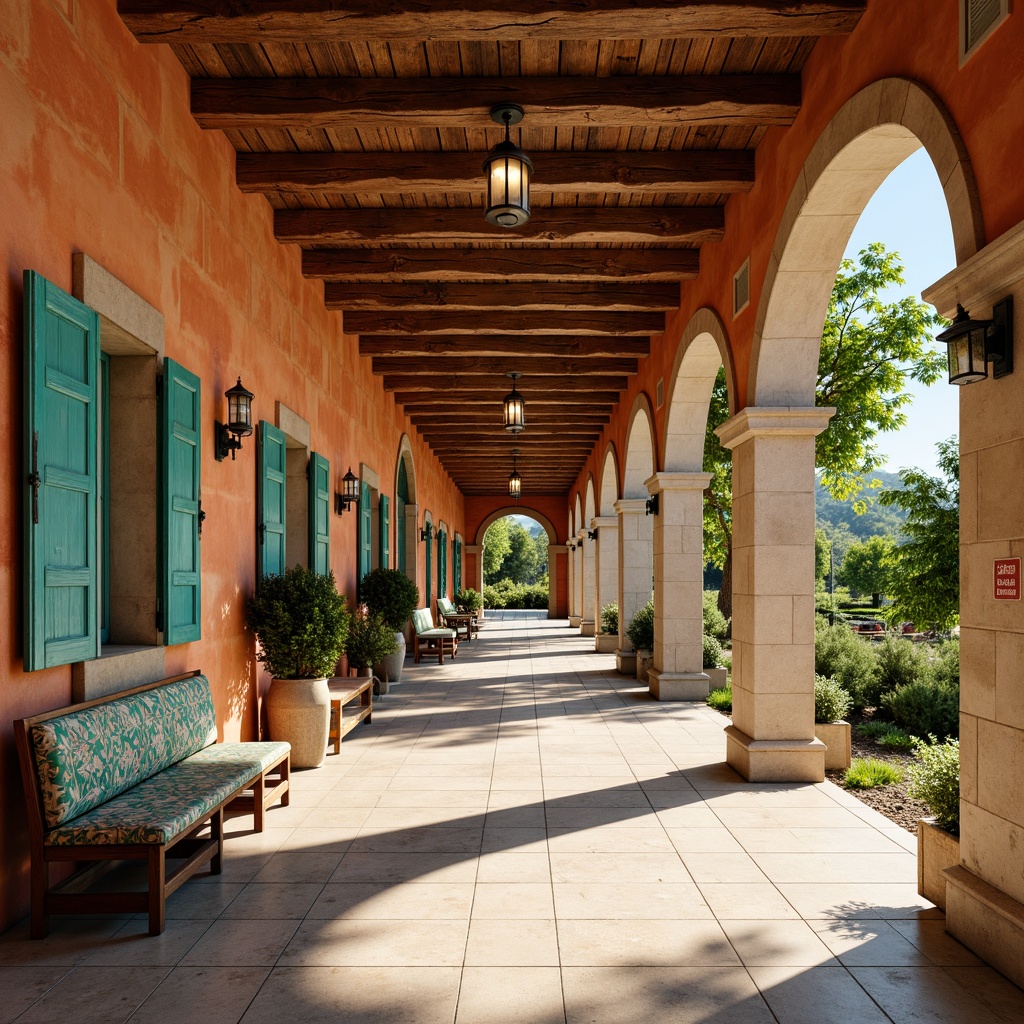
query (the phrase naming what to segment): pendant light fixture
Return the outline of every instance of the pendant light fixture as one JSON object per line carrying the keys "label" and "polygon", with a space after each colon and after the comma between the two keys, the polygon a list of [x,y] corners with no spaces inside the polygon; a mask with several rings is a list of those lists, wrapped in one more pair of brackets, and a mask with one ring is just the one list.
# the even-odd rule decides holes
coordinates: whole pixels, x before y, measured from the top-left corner
{"label": "pendant light fixture", "polygon": [[509,477],[509,495],[514,501],[518,501],[521,494],[522,479],[517,470],[516,465],[518,449],[513,449],[513,470]]}
{"label": "pendant light fixture", "polygon": [[518,371],[512,371],[505,374],[513,380],[513,390],[503,398],[503,417],[505,430],[510,433],[517,434],[525,428],[525,403],[522,395],[516,390],[515,383],[521,375]]}
{"label": "pendant light fixture", "polygon": [[489,223],[506,228],[514,228],[524,225],[530,219],[529,186],[533,167],[529,157],[510,140],[510,126],[519,123],[524,117],[524,108],[512,103],[503,103],[494,106],[490,113],[492,120],[505,126],[505,139],[492,149],[483,164],[483,170],[487,177],[487,205],[485,217]]}

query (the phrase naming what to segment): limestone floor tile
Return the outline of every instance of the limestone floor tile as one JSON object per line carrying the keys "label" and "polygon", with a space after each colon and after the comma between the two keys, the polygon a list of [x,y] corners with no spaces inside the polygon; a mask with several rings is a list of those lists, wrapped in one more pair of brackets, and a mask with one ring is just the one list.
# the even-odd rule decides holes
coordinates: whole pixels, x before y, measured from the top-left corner
{"label": "limestone floor tile", "polygon": [[616,808],[547,806],[546,811],[547,826],[551,829],[586,829],[599,827],[610,828],[662,828],[662,823],[652,808],[644,813],[631,814],[627,817],[622,815],[621,810]]}
{"label": "limestone floor tile", "polygon": [[892,853],[866,853],[848,854],[834,853],[827,856],[807,853],[759,853],[752,855],[760,869],[775,883],[898,883],[917,884],[917,864],[915,856],[904,852]]}
{"label": "limestone floor tile", "polygon": [[725,807],[794,808],[830,808],[837,805],[828,793],[810,784],[796,784],[788,786],[784,784],[752,785],[728,792],[710,793],[706,795],[707,804],[715,810]]}
{"label": "limestone floor tile", "polygon": [[682,855],[694,853],[743,853],[743,848],[730,831],[723,827],[708,827],[704,828],[666,828],[666,832],[676,851]]}
{"label": "limestone floor tile", "polygon": [[474,886],[470,883],[402,883],[378,882],[374,883],[333,883],[325,886],[307,915],[310,920],[334,919],[367,920],[402,919],[437,920],[468,920],[474,896]]}
{"label": "limestone floor tile", "polygon": [[280,851],[269,858],[252,879],[253,884],[270,883],[325,883],[337,868],[346,850],[330,847],[324,850],[312,849],[291,849]]}
{"label": "limestone floor tile", "polygon": [[560,972],[557,967],[507,967],[467,966],[463,971],[455,1024],[565,1024]]}
{"label": "limestone floor tile", "polygon": [[487,793],[476,790],[435,788],[412,790],[390,789],[382,793],[376,805],[376,809],[387,808],[418,808],[425,807],[458,809],[461,814],[467,808],[473,811],[484,811],[487,806]]}
{"label": "limestone floor tile", "polygon": [[997,1024],[1001,1018],[939,967],[855,967],[850,969],[852,975],[895,1024],[926,1021],[930,1024]]}
{"label": "limestone floor tile", "polygon": [[818,828],[736,828],[732,833],[741,846],[749,853],[846,854],[899,854],[905,850],[880,831],[870,828],[825,829]]}
{"label": "limestone floor tile", "polygon": [[469,813],[462,808],[424,807],[376,807],[371,810],[364,822],[358,836],[363,837],[373,834],[384,836],[410,829],[431,828],[482,828],[485,823],[485,812]]}
{"label": "limestone floor tile", "polygon": [[772,883],[741,883],[700,883],[698,888],[717,920],[778,920],[797,919],[799,914]]}
{"label": "limestone floor tile", "polygon": [[477,919],[504,920],[529,919],[549,919],[555,917],[551,882],[538,883],[477,883],[472,902],[472,918]]}
{"label": "limestone floor tile", "polygon": [[274,969],[241,1020],[241,1024],[280,1024],[294,1021],[303,1024],[452,1024],[459,992],[460,972],[458,968],[437,968],[399,967],[374,965],[369,967],[279,967]]}
{"label": "limestone floor tile", "polygon": [[223,913],[222,919],[267,919],[278,920],[304,917],[323,888],[323,882],[276,882],[266,883],[254,881],[245,887]]}
{"label": "limestone floor tile", "polygon": [[483,832],[480,849],[482,853],[505,852],[518,851],[523,852],[546,853],[548,849],[546,829],[542,826],[526,827],[495,827],[488,825]]}
{"label": "limestone floor tile", "polygon": [[250,920],[230,920],[222,919],[214,922],[181,960],[179,966],[246,967],[273,966],[298,928],[299,920],[260,920],[257,924]]}
{"label": "limestone floor tile", "polygon": [[945,923],[944,919],[922,919],[894,920],[890,922],[891,926],[917,948],[935,965],[951,967],[973,967],[982,965],[982,961],[954,937],[945,930]]}
{"label": "limestone floor tile", "polygon": [[299,927],[278,961],[283,966],[373,966],[377,965],[437,967],[459,966],[463,963],[469,922],[448,920],[419,921],[415,920],[322,920],[306,919]]}
{"label": "limestone floor tile", "polygon": [[624,817],[630,817],[630,811],[644,813],[648,812],[652,805],[647,796],[640,788],[613,787],[605,789],[593,788],[581,792],[570,789],[549,787],[545,785],[545,799],[548,806],[569,807],[593,807],[622,808]]}
{"label": "limestone floor tile", "polygon": [[502,828],[544,828],[546,824],[546,814],[543,801],[523,806],[503,806],[488,810],[485,822],[485,828],[489,829]]}
{"label": "limestone floor tile", "polygon": [[560,919],[631,920],[687,920],[710,919],[713,915],[697,887],[692,883],[669,883],[657,884],[610,881],[606,883],[582,884],[557,884],[553,886],[556,918]]}
{"label": "limestone floor tile", "polygon": [[775,1024],[775,1020],[745,970],[735,967],[563,967],[562,976],[567,1024],[639,1024]]}
{"label": "limestone floor tile", "polygon": [[64,978],[72,968],[68,966],[59,967],[49,966],[0,966],[0,993],[4,994],[0,1002],[0,1024],[9,1024],[50,989]]}
{"label": "limestone floor tile", "polygon": [[844,967],[838,966],[812,967],[749,967],[749,973],[761,994],[781,1024],[890,1024],[889,1020]]}
{"label": "limestone floor tile", "polygon": [[717,817],[719,823],[731,829],[750,828],[819,828],[828,829],[851,828],[866,828],[864,821],[848,809],[840,806],[803,808],[799,807],[722,807],[707,809]]}
{"label": "limestone floor tile", "polygon": [[337,850],[342,855],[349,849],[351,841],[358,834],[359,826],[342,826],[320,827],[315,824],[295,828],[279,847],[277,853],[293,850],[316,852],[325,852]]}
{"label": "limestone floor tile", "polygon": [[128,1024],[165,1024],[188,1021],[191,1017],[201,1016],[203,1024],[236,1024],[260,989],[270,971],[268,967],[248,968],[179,967],[170,972],[129,1019]]}
{"label": "limestone floor tile", "polygon": [[361,830],[360,834],[353,842],[349,852],[372,853],[467,853],[478,854],[481,846],[483,829],[479,827],[461,827],[446,828],[442,827],[422,828],[409,827],[381,833],[365,829]]}
{"label": "limestone floor tile", "polygon": [[477,877],[478,883],[550,883],[551,879],[550,859],[547,853],[533,853],[516,851],[508,852],[493,852],[480,855]]}
{"label": "limestone floor tile", "polygon": [[843,883],[778,883],[777,888],[804,919],[878,918],[883,919],[914,919],[920,916],[942,918],[942,913],[917,893],[916,885],[900,883],[888,884],[879,883],[865,884]]}
{"label": "limestone floor tile", "polygon": [[1024,992],[1004,977],[988,966],[950,966],[945,972],[963,988],[975,997],[1002,1021],[1014,1024],[1024,1020]]}
{"label": "limestone floor tile", "polygon": [[449,882],[471,882],[475,880],[477,869],[477,858],[463,853],[439,852],[422,853],[400,852],[359,852],[350,850],[343,858],[329,882],[378,882],[382,877],[394,882],[417,881],[430,883]]}
{"label": "limestone floor tile", "polygon": [[437,791],[439,783],[438,778],[442,781],[444,791],[450,793],[455,791],[488,793],[491,783],[490,772],[474,775],[445,773],[440,775],[435,771],[427,773],[421,767],[409,773],[400,772],[393,778],[383,796],[399,792],[412,793],[422,791]]}
{"label": "limestone floor tile", "polygon": [[703,804],[694,804],[681,806],[663,807],[657,809],[657,818],[666,829],[691,829],[724,828],[723,823],[716,814]]}
{"label": "limestone floor tile", "polygon": [[813,921],[808,924],[846,967],[861,966],[932,966],[932,962],[921,950],[887,922],[882,920],[846,920],[842,921]]}
{"label": "limestone floor tile", "polygon": [[682,861],[697,884],[710,883],[763,883],[768,880],[755,861],[745,853],[681,853]]}
{"label": "limestone floor tile", "polygon": [[675,848],[663,828],[598,827],[585,829],[548,829],[548,847],[553,852],[582,852],[631,854],[636,853],[675,853]]}
{"label": "limestone floor tile", "polygon": [[374,806],[355,806],[332,802],[319,806],[305,818],[303,823],[295,830],[302,831],[308,828],[313,827],[329,829],[334,828],[346,828],[357,830],[362,826]]}
{"label": "limestone floor tile", "polygon": [[127,922],[116,934],[89,953],[81,962],[86,965],[135,966],[155,967],[174,966],[196,943],[212,924],[212,920],[178,919],[167,921],[165,931],[156,937],[148,934],[148,919],[142,918]]}
{"label": "limestone floor tile", "polygon": [[558,942],[562,964],[570,966],[723,966],[738,964],[738,958],[719,924],[708,920],[669,920],[615,921],[572,920],[559,918],[558,923]]}
{"label": "limestone floor tile", "polygon": [[[554,853],[550,855],[553,882],[559,883],[602,883],[612,878],[617,878],[627,866],[622,855],[603,853]],[[692,882],[691,877],[677,854],[640,853],[628,856],[629,877],[634,881],[643,883]]]}
{"label": "limestone floor tile", "polygon": [[798,920],[726,920],[721,922],[721,926],[745,966],[785,966],[810,967],[835,963],[832,953],[806,922]]}
{"label": "limestone floor tile", "polygon": [[160,983],[170,970],[165,967],[137,967],[133,968],[102,966],[77,967],[67,974],[63,980],[48,990],[27,1009],[18,1019],[19,1024],[53,1024],[60,1021],[73,1021],[77,1024],[123,1024]]}
{"label": "limestone floor tile", "polygon": [[543,802],[542,790],[538,787],[530,789],[496,789],[489,791],[487,803],[488,809],[494,811],[509,808],[525,808],[542,806]]}
{"label": "limestone floor tile", "polygon": [[485,967],[530,967],[559,966],[559,950],[554,919],[482,919],[474,917],[470,924],[468,941],[465,953],[466,966]]}

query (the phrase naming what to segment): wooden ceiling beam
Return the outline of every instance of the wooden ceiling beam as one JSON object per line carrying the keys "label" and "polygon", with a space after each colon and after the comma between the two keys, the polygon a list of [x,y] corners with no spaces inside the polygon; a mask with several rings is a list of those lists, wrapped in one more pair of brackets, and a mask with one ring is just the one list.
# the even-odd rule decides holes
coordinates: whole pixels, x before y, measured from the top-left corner
{"label": "wooden ceiling beam", "polygon": [[563,284],[554,282],[521,284],[419,282],[413,283],[356,283],[329,281],[325,283],[325,303],[328,309],[342,309],[348,311],[397,310],[555,310],[664,311],[677,309],[680,301],[680,288],[672,283],[618,285],[590,283]]}
{"label": "wooden ceiling beam", "polygon": [[562,77],[294,78],[213,78],[192,80],[191,110],[200,127],[220,130],[275,129],[460,129],[488,127],[491,107],[504,100],[523,106],[530,129],[573,128],[607,128],[792,125],[802,101],[800,75],[745,75]]}
{"label": "wooden ceiling beam", "polygon": [[645,337],[598,335],[582,337],[564,337],[556,335],[524,335],[502,336],[481,334],[477,336],[451,335],[420,337],[363,335],[359,342],[360,356],[442,356],[511,355],[519,357],[645,357],[650,354],[650,339]]}
{"label": "wooden ceiling beam", "polygon": [[[567,414],[563,411],[562,417],[543,417],[531,414],[528,418],[527,429],[531,435],[536,431],[545,431],[551,428],[602,428],[610,422],[610,414],[577,413]],[[469,415],[469,410],[459,409],[458,421],[468,429],[488,431],[492,429],[500,431],[506,436],[513,437],[504,430],[499,410],[492,408],[474,415]],[[418,414],[410,417],[411,424],[422,432],[430,432],[451,427],[454,421],[451,414],[439,414],[433,415]]]}
{"label": "wooden ceiling beam", "polygon": [[335,43],[374,40],[490,41],[499,40],[581,40],[733,36],[819,36],[852,32],[865,8],[865,0],[810,0],[780,4],[777,0],[722,0],[718,2],[666,0],[578,0],[571,4],[553,5],[547,0],[396,0],[383,4],[377,0],[301,0],[118,0],[119,15],[140,42],[188,44],[267,42]]}
{"label": "wooden ceiling beam", "polygon": [[500,242],[514,241],[520,244],[570,243],[574,244],[663,242],[678,245],[699,245],[708,241],[720,241],[724,234],[724,208],[719,206],[599,207],[552,207],[536,209],[526,224],[513,230],[489,224],[480,208],[281,209],[274,212],[275,235],[280,242],[304,245],[341,245],[368,242],[390,244]]}
{"label": "wooden ceiling beam", "polygon": [[[482,167],[486,152],[319,153],[242,153],[236,157],[236,181],[241,191],[254,193],[308,191],[332,195],[399,194],[481,192],[484,186]],[[677,152],[637,152],[551,151],[530,153],[539,174],[531,179],[531,195],[535,197],[566,193],[643,194],[732,193],[750,191],[754,182],[754,152],[749,150],[688,150]]]}
{"label": "wooden ceiling beam", "polygon": [[335,248],[304,250],[302,254],[302,272],[310,278],[395,281],[404,282],[420,280],[445,281],[487,280],[550,281],[677,281],[696,278],[699,268],[699,248],[652,249],[572,248],[410,248],[388,249]]}
{"label": "wooden ceiling beam", "polygon": [[[636,374],[638,366],[637,360],[628,358],[609,358],[596,360],[549,357],[537,360],[524,369],[524,364],[512,357],[442,357],[421,358],[409,357],[373,357],[372,362],[373,373],[380,375],[422,376],[462,382],[474,388],[479,377],[497,376],[501,378],[509,372],[519,369],[528,374],[532,386],[543,377],[543,385],[552,391],[556,388],[550,383],[564,376],[571,376],[590,385],[609,386],[604,383],[622,374]],[[512,381],[505,380],[503,387],[510,390]],[[526,386],[517,381],[517,386],[526,392]]]}
{"label": "wooden ceiling beam", "polygon": [[[424,392],[437,394],[450,403],[467,401],[466,394],[484,393],[486,401],[499,400],[507,391],[510,383],[501,370],[499,375],[490,376],[437,371],[435,375],[419,375],[406,372],[387,375],[382,378],[385,390],[406,393]],[[539,377],[531,374],[529,389],[523,381],[517,384],[529,404],[532,394],[543,392],[552,395],[580,394],[594,400],[590,389],[599,389],[602,395],[626,390],[629,379],[625,376],[551,376]]]}
{"label": "wooden ceiling beam", "polygon": [[434,335],[477,335],[490,333],[504,335],[578,335],[649,336],[664,333],[666,316],[663,312],[567,311],[556,313],[545,311],[436,311],[356,311],[344,313],[344,331],[349,334],[364,336],[404,334],[419,337]]}
{"label": "wooden ceiling beam", "polygon": [[[527,403],[527,416],[531,416],[531,410],[542,405],[560,407],[571,406],[574,412],[578,407],[603,412],[617,404],[620,398],[619,391],[609,389],[606,379],[600,379],[602,390],[572,392],[547,390],[544,384],[545,378],[536,378],[530,386],[528,394],[524,393]],[[397,390],[393,399],[409,413],[427,411],[440,406],[450,411],[454,397],[450,390],[450,386],[433,392],[420,389]],[[472,382],[467,388],[458,390],[457,400],[463,405],[475,405],[486,408],[494,402],[500,411],[500,400],[509,389],[509,380],[503,377],[501,383],[490,381],[486,388],[480,378],[469,378]],[[596,389],[597,383],[591,382]]]}

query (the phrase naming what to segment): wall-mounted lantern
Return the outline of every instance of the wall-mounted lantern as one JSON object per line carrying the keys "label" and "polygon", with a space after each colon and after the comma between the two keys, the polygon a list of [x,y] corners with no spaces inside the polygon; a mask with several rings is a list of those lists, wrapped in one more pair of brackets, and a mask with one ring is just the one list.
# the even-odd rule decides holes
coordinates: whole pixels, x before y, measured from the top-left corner
{"label": "wall-mounted lantern", "polygon": [[645,515],[652,515],[657,516],[659,513],[659,494],[654,494],[645,501]]}
{"label": "wall-mounted lantern", "polygon": [[239,375],[236,385],[224,393],[228,403],[227,423],[215,422],[215,459],[222,462],[230,452],[233,461],[236,451],[242,448],[241,438],[252,435],[251,404],[254,395],[243,386]]}
{"label": "wall-mounted lantern", "polygon": [[360,492],[358,479],[350,468],[342,480],[342,492],[335,492],[335,511],[338,516],[342,515],[354,504],[358,505]]}
{"label": "wall-mounted lantern", "polygon": [[423,542],[430,542],[434,535],[432,523],[427,521],[420,531],[420,540]]}
{"label": "wall-mounted lantern", "polygon": [[969,384],[986,379],[988,375],[988,362],[992,363],[992,376],[996,380],[1013,372],[1013,303],[1012,296],[1008,296],[993,307],[993,320],[973,320],[958,302],[956,316],[950,326],[936,336],[936,340],[948,345],[949,383],[959,385]]}

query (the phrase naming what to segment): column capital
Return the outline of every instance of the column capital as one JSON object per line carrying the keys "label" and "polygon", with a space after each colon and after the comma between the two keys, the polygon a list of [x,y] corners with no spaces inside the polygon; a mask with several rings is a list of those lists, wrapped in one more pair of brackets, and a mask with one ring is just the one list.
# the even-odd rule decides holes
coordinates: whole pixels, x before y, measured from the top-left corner
{"label": "column capital", "polygon": [[597,529],[603,527],[614,528],[618,528],[618,516],[598,516],[591,519],[591,529]]}
{"label": "column capital", "polygon": [[654,474],[644,482],[649,492],[653,495],[666,491],[703,491],[708,487],[712,478],[712,474],[691,472],[660,472]]}
{"label": "column capital", "polygon": [[619,515],[626,515],[630,514],[641,515],[645,514],[646,508],[646,499],[640,498],[635,499],[620,499],[613,503],[613,507]]}
{"label": "column capital", "polygon": [[835,407],[747,407],[714,430],[724,447],[733,449],[755,437],[812,437],[824,432],[836,411]]}
{"label": "column capital", "polygon": [[471,545],[464,545],[464,551],[467,553],[476,555],[481,553],[484,549],[484,545],[480,544],[473,544]]}

